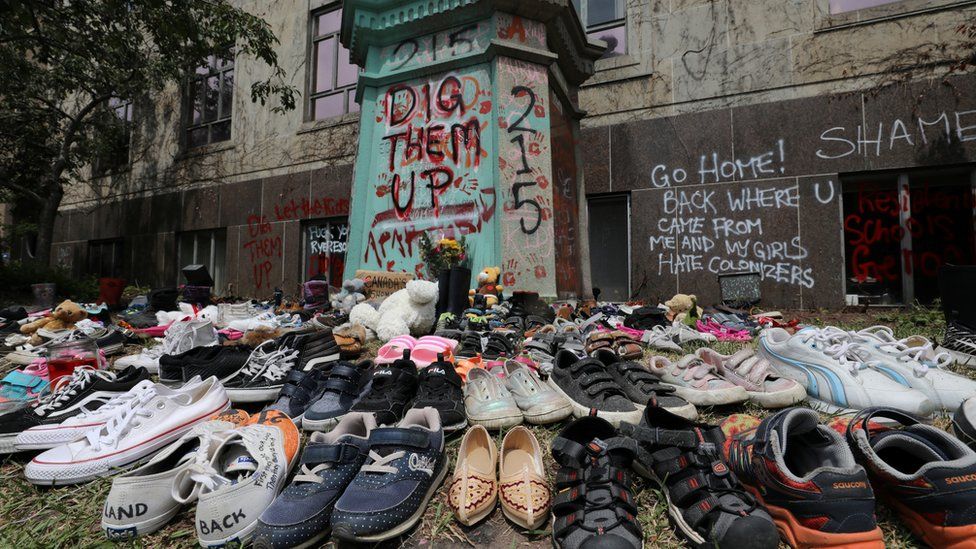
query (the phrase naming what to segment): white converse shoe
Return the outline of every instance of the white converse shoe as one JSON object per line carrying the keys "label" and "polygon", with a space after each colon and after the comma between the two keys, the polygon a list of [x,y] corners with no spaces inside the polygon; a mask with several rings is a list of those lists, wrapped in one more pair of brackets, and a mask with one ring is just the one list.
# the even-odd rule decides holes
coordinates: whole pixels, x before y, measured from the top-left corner
{"label": "white converse shoe", "polygon": [[87,431],[83,439],[47,450],[36,457],[25,467],[24,474],[29,482],[44,485],[60,485],[86,482],[115,472],[153,454],[174,441],[196,425],[229,407],[229,401],[223,388],[217,379],[212,377],[202,381],[196,378],[177,390],[162,385],[142,382],[113,405],[110,416],[104,424]]}

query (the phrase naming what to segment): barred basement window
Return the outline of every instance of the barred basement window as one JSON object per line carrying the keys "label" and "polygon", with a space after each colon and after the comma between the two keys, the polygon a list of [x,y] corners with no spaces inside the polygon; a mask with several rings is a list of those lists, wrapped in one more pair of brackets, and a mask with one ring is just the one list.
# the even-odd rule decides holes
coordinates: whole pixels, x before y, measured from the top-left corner
{"label": "barred basement window", "polygon": [[221,229],[185,232],[179,235],[178,252],[179,260],[178,271],[188,265],[201,264],[206,266],[214,281],[214,288],[218,293],[224,289],[224,275],[226,248],[226,229]]}
{"label": "barred basement window", "polygon": [[186,123],[186,147],[191,148],[231,139],[231,126],[234,80],[234,54],[230,52],[225,54],[209,56],[205,64],[197,68],[188,81],[186,95],[187,112]]}
{"label": "barred basement window", "polygon": [[123,264],[122,249],[123,243],[121,239],[113,239],[111,240],[93,241],[89,242],[88,249],[88,274],[101,278],[107,277],[112,278],[122,277]]}

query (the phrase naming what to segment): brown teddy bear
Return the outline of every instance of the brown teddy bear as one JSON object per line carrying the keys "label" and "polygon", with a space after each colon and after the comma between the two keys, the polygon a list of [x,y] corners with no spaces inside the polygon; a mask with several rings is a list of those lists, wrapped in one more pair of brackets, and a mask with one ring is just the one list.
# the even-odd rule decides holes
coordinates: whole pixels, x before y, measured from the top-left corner
{"label": "brown teddy bear", "polygon": [[[469,290],[469,306],[487,309],[497,304],[501,298],[503,287],[498,284],[501,271],[499,267],[485,267],[477,276],[478,288]],[[479,299],[478,296],[485,296]]]}
{"label": "brown teddy bear", "polygon": [[688,295],[684,294],[675,294],[672,298],[663,304],[669,308],[669,319],[674,321],[685,322],[686,318],[696,319],[700,317],[702,313],[702,309],[697,306],[697,297],[693,294]]}
{"label": "brown teddy bear", "polygon": [[25,335],[32,335],[31,344],[36,345],[41,344],[43,340],[36,332],[42,328],[49,331],[72,330],[78,322],[88,317],[87,312],[75,303],[69,300],[65,300],[60,304],[50,313],[45,317],[21,326],[21,333]]}

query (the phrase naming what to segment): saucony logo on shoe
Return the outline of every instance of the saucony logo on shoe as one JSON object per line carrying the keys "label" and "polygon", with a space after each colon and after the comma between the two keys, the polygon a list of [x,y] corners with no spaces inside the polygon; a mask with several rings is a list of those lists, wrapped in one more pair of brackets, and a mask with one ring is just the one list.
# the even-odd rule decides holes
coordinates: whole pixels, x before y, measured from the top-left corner
{"label": "saucony logo on shoe", "polygon": [[421,471],[426,473],[430,476],[433,476],[433,469],[436,463],[435,459],[431,457],[428,457],[417,454],[411,454],[411,455],[408,461],[408,466],[410,470],[417,471]]}
{"label": "saucony logo on shoe", "polygon": [[832,488],[840,490],[847,489],[867,489],[867,483],[863,481],[858,481],[856,482],[836,482],[832,484]]}
{"label": "saucony logo on shoe", "polygon": [[945,479],[945,483],[948,485],[966,483],[976,481],[976,474],[969,474],[965,475],[957,476],[953,477],[949,477]]}
{"label": "saucony logo on shoe", "polygon": [[218,521],[214,519],[210,520],[208,525],[207,521],[199,521],[200,532],[206,535],[211,533],[233,528],[247,517],[241,508],[239,510],[229,515],[225,515],[221,521]]}

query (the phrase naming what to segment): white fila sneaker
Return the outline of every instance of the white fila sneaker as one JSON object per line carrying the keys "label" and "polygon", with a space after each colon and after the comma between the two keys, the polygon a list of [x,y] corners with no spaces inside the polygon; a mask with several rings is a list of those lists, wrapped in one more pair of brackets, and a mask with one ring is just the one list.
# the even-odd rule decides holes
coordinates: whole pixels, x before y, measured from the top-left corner
{"label": "white fila sneaker", "polygon": [[257,527],[259,517],[271,504],[282,489],[292,467],[297,461],[300,438],[298,429],[287,415],[277,410],[269,410],[252,417],[249,424],[234,431],[215,449],[209,462],[195,471],[192,479],[201,485],[196,512],[196,529],[200,545],[204,547],[222,547],[229,544],[246,545]]}
{"label": "white fila sneaker", "polygon": [[103,425],[89,430],[82,439],[47,450],[27,464],[24,471],[26,479],[34,484],[57,485],[81,483],[116,472],[153,454],[177,439],[194,426],[229,407],[229,401],[223,387],[215,377],[203,381],[192,380],[180,389],[172,389],[162,385],[141,383],[118,402]]}
{"label": "white fila sneaker", "polygon": [[153,533],[167,524],[186,504],[196,499],[200,486],[193,478],[208,465],[214,451],[233,430],[246,424],[250,419],[247,413],[241,410],[229,409],[196,426],[177,441],[152,458],[149,463],[115,478],[104,506],[101,525],[109,540],[122,541]]}

